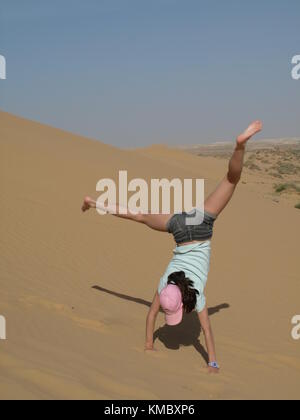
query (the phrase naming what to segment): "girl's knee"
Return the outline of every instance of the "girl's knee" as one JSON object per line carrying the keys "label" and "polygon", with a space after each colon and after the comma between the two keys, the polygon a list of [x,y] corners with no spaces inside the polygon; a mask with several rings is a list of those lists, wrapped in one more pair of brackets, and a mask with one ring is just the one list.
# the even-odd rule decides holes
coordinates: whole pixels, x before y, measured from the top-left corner
{"label": "girl's knee", "polygon": [[240,182],[241,178],[241,174],[237,175],[233,175],[229,173],[228,172],[227,179],[229,182],[231,184],[235,186]]}

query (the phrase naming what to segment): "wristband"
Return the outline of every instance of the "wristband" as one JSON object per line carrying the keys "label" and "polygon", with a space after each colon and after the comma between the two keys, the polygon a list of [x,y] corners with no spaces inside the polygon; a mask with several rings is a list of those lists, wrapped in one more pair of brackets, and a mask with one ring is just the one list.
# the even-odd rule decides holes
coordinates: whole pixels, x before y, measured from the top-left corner
{"label": "wristband", "polygon": [[220,369],[220,367],[218,363],[216,362],[212,362],[208,363],[208,366],[216,369]]}

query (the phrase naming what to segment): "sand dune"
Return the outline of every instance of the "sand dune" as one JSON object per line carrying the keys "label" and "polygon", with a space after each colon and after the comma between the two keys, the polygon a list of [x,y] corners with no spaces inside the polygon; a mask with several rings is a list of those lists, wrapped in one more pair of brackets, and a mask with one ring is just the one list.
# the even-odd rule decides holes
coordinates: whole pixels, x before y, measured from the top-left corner
{"label": "sand dune", "polygon": [[207,376],[202,350],[203,340],[195,314],[186,317],[182,325],[171,330],[164,327],[163,315],[159,316],[156,346],[159,351],[151,356],[143,351],[145,318],[160,277],[170,258],[173,246],[172,238],[131,223],[91,213],[84,215],[80,212],[82,197],[87,194],[95,195],[96,182],[101,178],[116,178],[120,169],[128,169],[130,177],[152,178],[197,177],[207,179],[207,193],[213,188],[226,169],[226,162],[219,159],[193,156],[181,151],[158,146],[142,150],[125,151],[0,112],[1,199],[0,248],[1,271],[0,282],[0,313],[7,319],[7,341],[0,341],[0,399],[33,398],[193,399],[232,398],[300,398],[300,343],[291,339],[291,318],[300,312],[299,226],[299,210],[276,203],[264,196],[259,185],[251,182],[251,174],[247,171],[234,199],[217,223],[213,245],[212,266],[208,284],[207,295],[222,373],[218,376]]}

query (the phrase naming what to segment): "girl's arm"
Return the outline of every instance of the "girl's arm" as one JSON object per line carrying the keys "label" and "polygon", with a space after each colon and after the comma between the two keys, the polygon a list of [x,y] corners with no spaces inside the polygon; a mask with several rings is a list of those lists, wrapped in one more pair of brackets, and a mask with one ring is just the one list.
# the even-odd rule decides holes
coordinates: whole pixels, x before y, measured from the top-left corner
{"label": "girl's arm", "polygon": [[154,346],[153,338],[156,320],[160,309],[160,302],[159,295],[160,294],[156,293],[152,304],[147,317],[146,328],[146,339],[145,350],[154,350],[153,344]]}
{"label": "girl's arm", "polygon": [[[216,356],[215,345],[213,334],[210,322],[207,308],[205,308],[202,312],[198,314],[202,329],[204,333],[205,337],[206,345],[209,359],[209,363],[217,362]],[[219,369],[217,368],[209,367],[209,372],[212,373],[219,373]]]}

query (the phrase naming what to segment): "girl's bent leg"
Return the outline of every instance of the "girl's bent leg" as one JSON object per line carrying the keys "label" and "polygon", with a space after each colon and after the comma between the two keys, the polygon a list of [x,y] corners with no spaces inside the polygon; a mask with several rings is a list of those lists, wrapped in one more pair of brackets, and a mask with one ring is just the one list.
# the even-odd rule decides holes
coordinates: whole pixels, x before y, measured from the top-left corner
{"label": "girl's bent leg", "polygon": [[150,228],[161,232],[167,232],[167,224],[170,219],[173,215],[165,215],[161,214],[157,215],[148,214],[146,215],[144,214],[140,216],[142,220],[142,222]]}
{"label": "girl's bent leg", "polygon": [[171,214],[166,215],[162,214],[135,214],[131,213],[129,209],[122,208],[118,205],[107,207],[102,204],[95,201],[89,197],[86,197],[82,207],[82,211],[85,212],[91,208],[95,209],[99,209],[117,217],[145,224],[145,225],[154,230],[163,232],[167,232],[167,223],[172,216]]}

